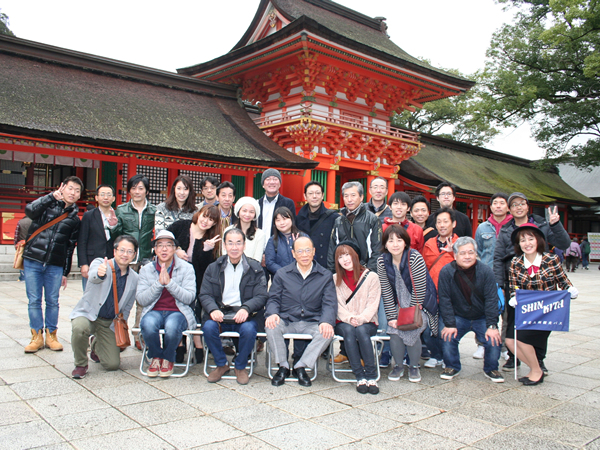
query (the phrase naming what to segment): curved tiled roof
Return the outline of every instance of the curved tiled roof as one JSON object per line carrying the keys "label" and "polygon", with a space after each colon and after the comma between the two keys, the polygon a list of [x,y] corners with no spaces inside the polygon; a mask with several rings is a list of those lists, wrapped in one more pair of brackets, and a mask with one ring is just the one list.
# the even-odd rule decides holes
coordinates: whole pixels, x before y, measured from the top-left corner
{"label": "curved tiled roof", "polygon": [[265,135],[253,122],[237,99],[235,88],[123,63],[12,38],[0,37],[0,131],[50,137],[62,140],[163,154],[242,164],[302,169],[313,168],[317,163],[300,157],[280,147]]}

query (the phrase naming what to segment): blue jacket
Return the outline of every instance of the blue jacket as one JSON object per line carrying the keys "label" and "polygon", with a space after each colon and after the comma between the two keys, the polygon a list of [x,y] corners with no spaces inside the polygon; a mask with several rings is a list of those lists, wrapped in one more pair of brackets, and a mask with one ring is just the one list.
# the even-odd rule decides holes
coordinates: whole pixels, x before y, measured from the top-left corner
{"label": "blue jacket", "polygon": [[[312,229],[309,218],[309,206],[305,205],[301,208],[296,218],[296,224],[299,229],[307,234],[312,239],[315,249],[315,259],[322,267],[327,267],[327,260],[331,234],[336,218],[340,215],[336,211],[327,209],[322,203],[319,212],[319,218]],[[321,222],[323,215],[327,216]]]}
{"label": "blue jacket", "polygon": [[276,273],[271,286],[267,303],[265,317],[276,314],[286,323],[304,321],[310,322],[325,323],[335,326],[337,314],[338,301],[332,274],[326,269],[318,264],[313,262],[312,270],[304,280],[295,262],[284,267]]}
{"label": "blue jacket", "polygon": [[477,245],[478,256],[481,261],[488,266],[493,269],[494,257],[494,251],[497,239],[496,234],[496,230],[493,224],[488,220],[480,224],[477,228],[475,238]]}
{"label": "blue jacket", "polygon": [[[295,261],[292,254],[292,247],[294,241],[291,236],[288,240],[281,232],[277,231],[278,237],[277,248],[275,248],[274,237],[270,237],[265,250],[265,261],[267,270],[273,275],[281,268]],[[301,232],[300,236],[307,237],[306,233]]]}

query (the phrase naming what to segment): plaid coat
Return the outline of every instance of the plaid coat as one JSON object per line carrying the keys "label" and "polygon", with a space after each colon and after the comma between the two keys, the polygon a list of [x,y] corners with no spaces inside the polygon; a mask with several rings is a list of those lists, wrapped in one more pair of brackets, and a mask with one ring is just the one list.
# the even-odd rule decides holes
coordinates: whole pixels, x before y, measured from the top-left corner
{"label": "plaid coat", "polygon": [[509,297],[512,297],[517,289],[532,290],[557,290],[557,288],[565,290],[572,286],[572,284],[566,275],[563,269],[559,259],[556,255],[544,252],[539,270],[534,277],[530,277],[524,263],[524,255],[519,256],[512,259],[509,275],[509,283],[510,293]]}

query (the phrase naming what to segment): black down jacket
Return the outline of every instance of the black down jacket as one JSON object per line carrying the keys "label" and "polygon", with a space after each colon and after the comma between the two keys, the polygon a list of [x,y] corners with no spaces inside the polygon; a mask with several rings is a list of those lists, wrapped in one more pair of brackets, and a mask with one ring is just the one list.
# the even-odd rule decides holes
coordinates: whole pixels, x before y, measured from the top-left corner
{"label": "black down jacket", "polygon": [[28,237],[40,227],[67,212],[68,217],[40,233],[28,242],[24,250],[24,258],[45,264],[63,267],[63,275],[67,276],[71,270],[72,257],[78,237],[80,222],[78,215],[78,206],[74,204],[65,209],[65,202],[56,200],[52,193],[34,200],[25,207],[25,214],[33,220],[29,230]]}

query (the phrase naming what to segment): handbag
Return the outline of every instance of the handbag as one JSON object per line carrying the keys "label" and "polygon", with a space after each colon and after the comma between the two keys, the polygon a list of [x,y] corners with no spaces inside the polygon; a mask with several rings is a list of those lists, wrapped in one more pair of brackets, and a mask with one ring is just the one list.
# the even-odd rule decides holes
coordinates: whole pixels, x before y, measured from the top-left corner
{"label": "handbag", "polygon": [[122,313],[119,312],[118,295],[115,269],[112,260],[108,262],[113,273],[112,275],[113,295],[114,301],[115,317],[113,321],[115,338],[117,347],[124,349],[131,345],[127,322],[124,318]]}
{"label": "handbag", "polygon": [[64,213],[58,217],[42,226],[32,233],[26,241],[22,240],[17,243],[13,265],[13,269],[24,270],[24,248],[26,244],[36,236],[43,231],[59,222],[68,217],[68,213]]}
{"label": "handbag", "polygon": [[[409,331],[418,329],[423,326],[423,318],[421,312],[421,304],[416,305],[407,307],[408,308],[399,308],[396,328],[403,331]],[[412,285],[414,290],[414,281],[412,275],[412,271],[410,268],[410,264],[411,263],[407,262]]]}

